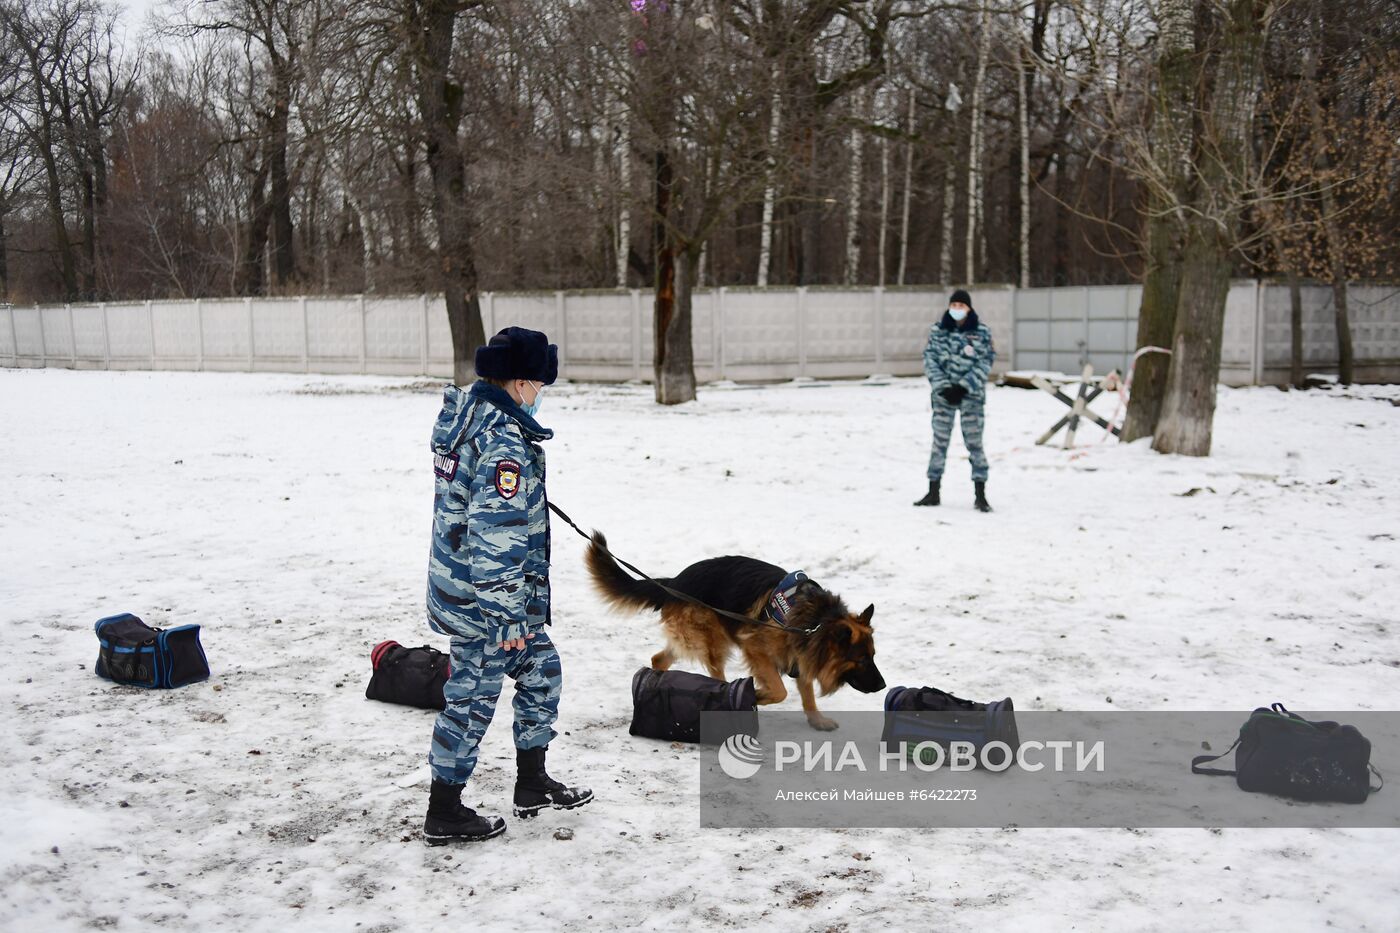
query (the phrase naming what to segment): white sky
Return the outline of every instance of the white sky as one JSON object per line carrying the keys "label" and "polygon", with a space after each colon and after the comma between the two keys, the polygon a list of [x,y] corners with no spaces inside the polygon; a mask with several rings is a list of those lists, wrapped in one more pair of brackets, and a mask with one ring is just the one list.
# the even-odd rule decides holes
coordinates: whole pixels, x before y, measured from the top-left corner
{"label": "white sky", "polygon": [[149,12],[156,8],[164,0],[111,0],[116,7],[124,9],[123,19],[129,34],[134,35],[138,34],[142,31]]}

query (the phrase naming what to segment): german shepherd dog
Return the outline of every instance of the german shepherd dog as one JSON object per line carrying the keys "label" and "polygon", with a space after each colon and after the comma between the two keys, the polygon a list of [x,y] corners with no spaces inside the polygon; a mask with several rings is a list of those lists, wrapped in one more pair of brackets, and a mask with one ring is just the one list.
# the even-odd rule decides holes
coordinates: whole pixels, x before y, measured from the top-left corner
{"label": "german shepherd dog", "polygon": [[[586,554],[587,566],[600,593],[612,606],[639,611],[645,609],[660,611],[667,646],[652,657],[651,667],[667,671],[679,657],[701,660],[711,678],[726,680],[725,666],[732,649],[738,647],[757,682],[757,703],[765,705],[783,702],[788,692],[781,678],[784,673],[795,678],[809,724],[820,731],[836,729],[838,724],[817,710],[814,685],[826,696],[846,683],[864,694],[882,690],[886,684],[875,664],[871,605],[858,615],[851,613],[839,597],[808,581],[794,595],[785,630],[758,621],[787,571],[751,557],[729,556],[695,562],[673,578],[656,581],[714,607],[753,618],[754,624],[742,624],[673,596],[649,581],[632,579],[609,555],[605,537],[596,530]],[[797,630],[815,627],[810,635]]]}

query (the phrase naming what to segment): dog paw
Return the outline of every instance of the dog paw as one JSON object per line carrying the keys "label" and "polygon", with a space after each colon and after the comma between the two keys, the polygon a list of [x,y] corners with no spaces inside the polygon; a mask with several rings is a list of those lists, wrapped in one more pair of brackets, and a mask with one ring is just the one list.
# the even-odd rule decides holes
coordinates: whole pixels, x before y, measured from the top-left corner
{"label": "dog paw", "polygon": [[815,729],[822,731],[832,731],[837,729],[839,725],[836,721],[824,716],[819,715],[817,716],[808,716],[808,723]]}

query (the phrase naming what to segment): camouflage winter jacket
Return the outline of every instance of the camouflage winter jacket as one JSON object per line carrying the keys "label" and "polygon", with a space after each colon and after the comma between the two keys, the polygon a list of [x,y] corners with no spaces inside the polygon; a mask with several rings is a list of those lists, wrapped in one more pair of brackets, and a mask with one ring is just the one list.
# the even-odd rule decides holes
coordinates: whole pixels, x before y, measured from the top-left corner
{"label": "camouflage winter jacket", "polygon": [[932,328],[923,356],[925,373],[930,382],[935,396],[950,385],[961,385],[966,391],[966,398],[976,401],[985,401],[985,386],[996,355],[989,327],[979,322],[975,311],[971,311],[961,327],[946,311],[938,324]]}
{"label": "camouflage winter jacket", "polygon": [[431,627],[441,633],[496,644],[516,638],[549,621],[549,579],[550,534],[545,486],[545,455],[539,443],[553,436],[520,408],[502,388],[479,381],[468,390],[449,385],[432,436],[435,482],[435,502],[426,609]]}

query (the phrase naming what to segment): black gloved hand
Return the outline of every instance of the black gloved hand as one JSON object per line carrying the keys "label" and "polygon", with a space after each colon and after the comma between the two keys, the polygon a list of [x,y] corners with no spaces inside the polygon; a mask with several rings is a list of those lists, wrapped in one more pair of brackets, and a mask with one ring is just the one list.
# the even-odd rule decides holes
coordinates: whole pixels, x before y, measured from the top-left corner
{"label": "black gloved hand", "polygon": [[941,391],[941,395],[948,404],[956,406],[960,405],[966,394],[966,389],[959,385],[950,385]]}

